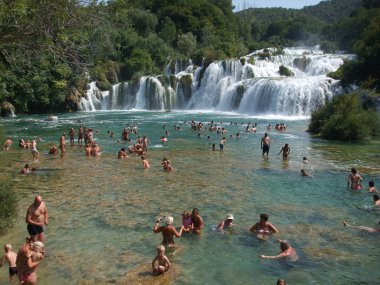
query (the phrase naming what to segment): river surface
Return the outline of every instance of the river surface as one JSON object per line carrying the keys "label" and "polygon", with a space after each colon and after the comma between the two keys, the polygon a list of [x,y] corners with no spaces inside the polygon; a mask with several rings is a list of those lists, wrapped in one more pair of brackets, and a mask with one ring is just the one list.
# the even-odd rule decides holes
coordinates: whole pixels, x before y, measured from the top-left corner
{"label": "river surface", "polygon": [[[309,119],[257,118],[227,113],[110,111],[106,112],[83,112],[71,114],[58,114],[58,122],[45,122],[46,115],[22,116],[0,120],[0,124],[6,135],[12,137],[14,144],[11,151],[0,151],[0,179],[9,181],[19,200],[19,214],[15,226],[0,238],[1,245],[10,242],[16,251],[28,234],[24,220],[26,210],[37,194],[41,195],[49,210],[49,225],[45,227],[47,256],[38,269],[38,285],[84,284],[275,284],[278,278],[285,278],[288,284],[376,284],[380,278],[379,264],[379,235],[362,232],[342,226],[342,221],[375,227],[380,218],[380,212],[372,208],[372,195],[367,193],[368,181],[373,180],[380,189],[380,142],[352,143],[328,142],[311,136],[306,132]],[[161,234],[154,234],[152,228],[157,217],[168,215],[174,216],[174,224],[179,229],[182,211],[198,207],[205,222],[205,228],[201,237],[186,236],[175,240],[182,249],[173,256],[170,251],[166,254],[174,265],[169,274],[162,277],[152,277],[149,272],[151,262],[155,255],[155,248],[162,240]],[[93,136],[103,151],[100,157],[85,157],[84,147],[70,147],[67,137],[66,157],[47,155],[48,149],[54,143],[59,145],[59,136],[73,127],[77,134],[80,123],[99,132]],[[139,155],[130,154],[127,159],[117,159],[117,151],[129,144],[117,142],[124,127],[138,126],[138,135],[147,135],[151,141],[146,157],[152,166],[144,171]],[[291,266],[275,260],[260,260],[258,254],[275,255],[280,251],[276,238],[287,239],[299,254],[300,260]],[[226,146],[223,151],[210,149],[209,142],[218,144],[222,136],[202,129],[200,136],[190,128],[191,119],[209,124],[212,120],[228,130]],[[280,232],[263,243],[247,230],[259,220],[259,213],[266,213]],[[271,147],[268,161],[261,156],[260,142],[268,124],[285,123],[288,128],[286,132],[270,131]],[[33,162],[31,152],[17,148],[19,138],[30,139],[40,137],[38,148],[41,154],[39,162]],[[364,179],[364,190],[354,192],[346,187],[350,167],[356,167]],[[223,220],[228,213],[234,214],[236,227],[227,232],[214,231],[214,225]],[[35,175],[22,175],[18,173],[26,162],[38,169]],[[165,173],[160,162],[163,157],[170,159],[175,172]],[[289,160],[277,155],[286,142],[291,148]],[[247,133],[245,130],[248,122],[257,124],[257,133]],[[162,144],[159,138],[165,134],[164,125],[169,132],[168,143]],[[5,268],[0,275],[0,284],[6,284],[8,276]],[[299,171],[305,168],[314,177],[302,177]],[[304,155],[309,159],[308,165],[302,162]],[[114,139],[109,137],[108,130],[115,133]],[[180,125],[180,131],[175,131],[173,125]]]}

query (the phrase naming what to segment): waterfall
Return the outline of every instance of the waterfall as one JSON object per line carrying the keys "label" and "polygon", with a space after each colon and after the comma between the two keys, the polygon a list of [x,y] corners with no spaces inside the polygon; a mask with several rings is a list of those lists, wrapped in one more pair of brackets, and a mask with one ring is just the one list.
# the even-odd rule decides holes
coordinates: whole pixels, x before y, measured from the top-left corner
{"label": "waterfall", "polygon": [[[170,62],[166,68],[164,75],[156,76],[145,76],[137,80],[115,84],[109,92],[101,92],[93,81],[81,102],[81,108],[86,111],[103,110],[196,110],[234,112],[242,114],[255,115],[263,115],[310,116],[311,112],[322,106],[334,96],[343,92],[338,81],[325,76],[332,71],[336,71],[345,59],[352,60],[355,56],[340,54],[325,54],[317,47],[310,48],[285,48],[282,53],[276,54],[276,48],[259,50],[239,59],[232,59],[212,62],[208,67],[196,67],[189,61],[180,61]],[[280,75],[280,67],[285,67],[293,75],[288,77]]]}

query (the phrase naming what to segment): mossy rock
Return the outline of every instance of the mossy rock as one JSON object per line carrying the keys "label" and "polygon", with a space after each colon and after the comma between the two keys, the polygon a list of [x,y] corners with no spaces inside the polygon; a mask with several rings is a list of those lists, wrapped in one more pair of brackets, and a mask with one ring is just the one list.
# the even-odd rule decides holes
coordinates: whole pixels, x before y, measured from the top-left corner
{"label": "mossy rock", "polygon": [[311,61],[311,59],[304,56],[301,58],[295,58],[293,61],[293,65],[299,69],[303,71],[305,71],[310,63]]}
{"label": "mossy rock", "polygon": [[282,65],[279,68],[279,72],[281,76],[285,76],[289,77],[294,75],[292,71],[286,67]]}
{"label": "mossy rock", "polygon": [[15,113],[15,107],[10,103],[6,101],[5,101],[1,103],[0,107],[0,111],[1,117],[10,117],[14,115]]}
{"label": "mossy rock", "polygon": [[96,82],[96,86],[102,91],[107,91],[112,89],[112,84],[108,82],[101,81],[97,81],[99,82]]}

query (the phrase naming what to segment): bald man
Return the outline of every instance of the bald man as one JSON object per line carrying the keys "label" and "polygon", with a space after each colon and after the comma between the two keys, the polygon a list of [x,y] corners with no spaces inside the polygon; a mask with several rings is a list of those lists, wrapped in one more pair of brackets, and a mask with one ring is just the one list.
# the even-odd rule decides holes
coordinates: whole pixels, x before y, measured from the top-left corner
{"label": "bald man", "polygon": [[35,241],[39,241],[44,242],[44,231],[43,226],[48,224],[48,215],[47,208],[45,204],[42,200],[42,196],[36,196],[34,202],[28,208],[25,220],[27,224],[27,229],[29,233],[32,240]]}

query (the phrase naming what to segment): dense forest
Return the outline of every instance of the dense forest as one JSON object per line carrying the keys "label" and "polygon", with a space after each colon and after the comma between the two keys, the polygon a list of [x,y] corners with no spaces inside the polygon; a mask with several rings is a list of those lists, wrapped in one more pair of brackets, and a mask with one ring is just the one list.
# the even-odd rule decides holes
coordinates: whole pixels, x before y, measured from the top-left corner
{"label": "dense forest", "polygon": [[78,101],[85,91],[88,82],[96,80],[99,88],[106,90],[114,83],[137,78],[143,75],[161,74],[170,60],[187,59],[191,58],[196,65],[206,65],[215,60],[242,56],[257,49],[272,46],[321,45],[324,50],[331,52],[343,50],[357,54],[357,60],[346,64],[331,76],[342,80],[343,84],[355,84],[373,90],[379,90],[380,32],[380,8],[377,0],[332,0],[299,10],[289,9],[248,9],[234,14],[232,0],[110,0],[106,1],[84,0],[0,0],[0,98],[2,114],[14,105],[17,113],[33,113],[75,111]]}

